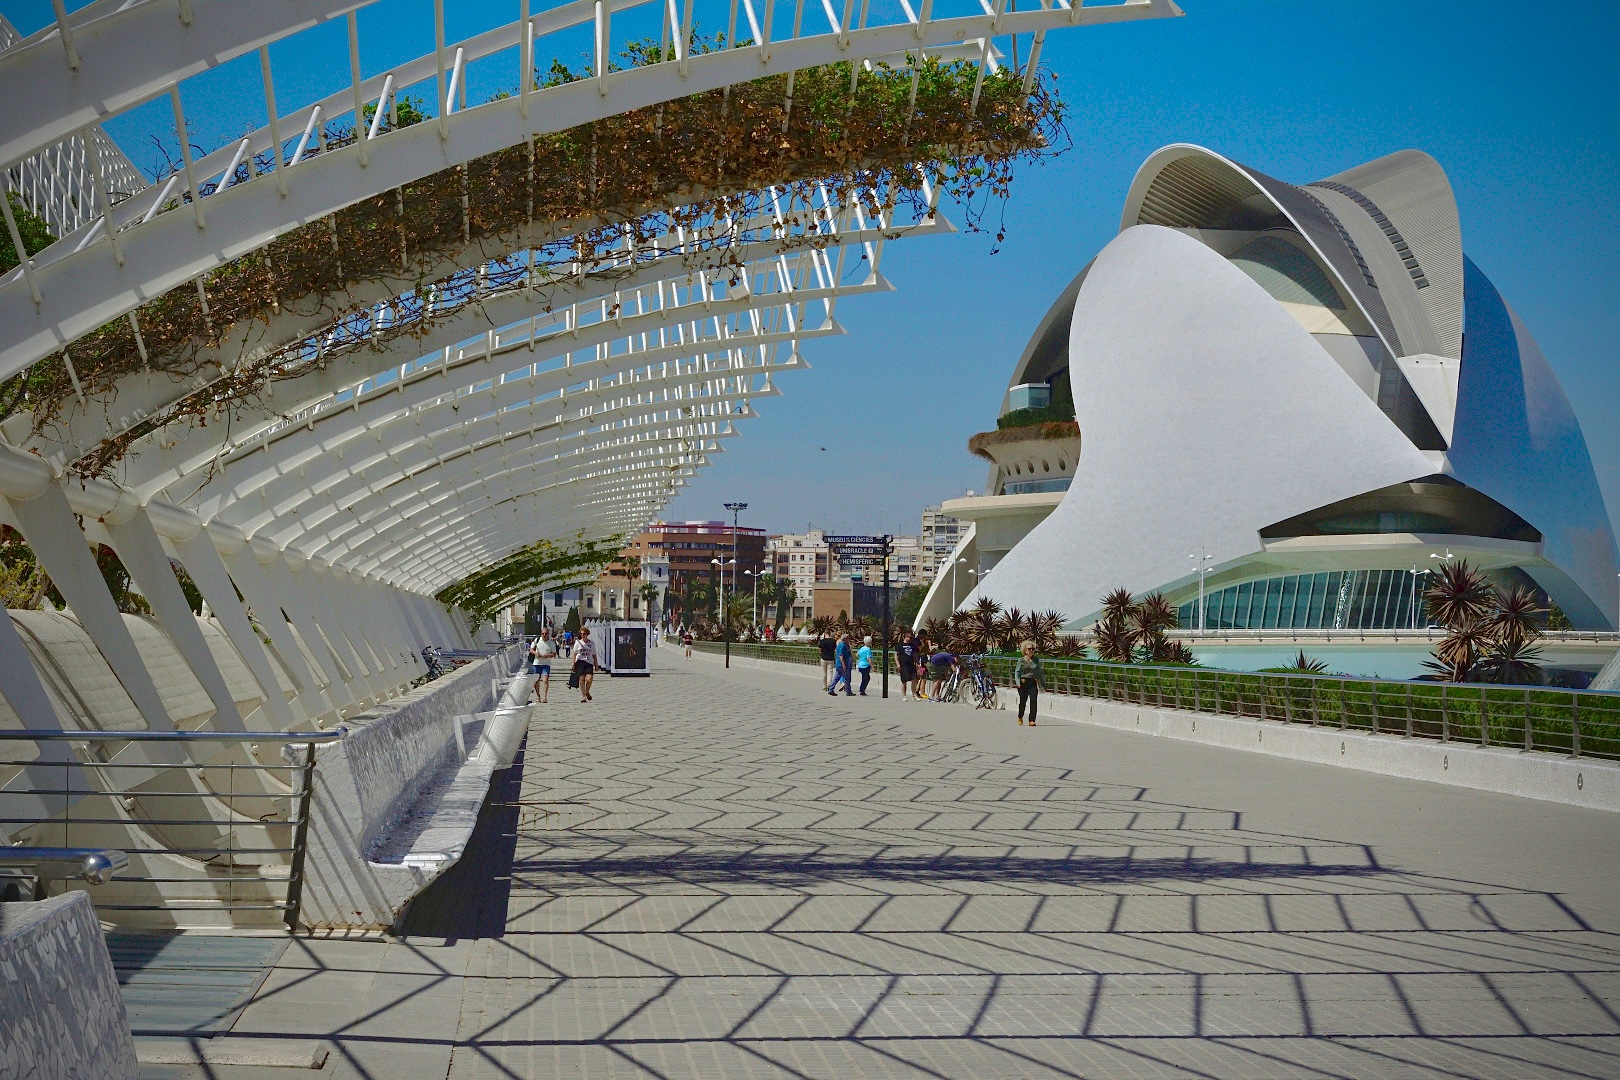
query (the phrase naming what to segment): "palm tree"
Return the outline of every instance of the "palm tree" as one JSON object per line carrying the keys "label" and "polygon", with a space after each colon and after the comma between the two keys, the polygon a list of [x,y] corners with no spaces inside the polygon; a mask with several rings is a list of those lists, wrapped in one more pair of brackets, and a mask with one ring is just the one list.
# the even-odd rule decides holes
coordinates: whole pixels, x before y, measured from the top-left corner
{"label": "palm tree", "polygon": [[639,593],[643,602],[643,614],[649,623],[653,620],[654,606],[659,594],[659,589],[657,585],[651,582],[646,582],[641,586]]}
{"label": "palm tree", "polygon": [[1424,666],[1438,672],[1443,681],[1460,683],[1468,681],[1477,671],[1480,659],[1496,642],[1484,621],[1472,620],[1451,626],[1446,636],[1434,650],[1435,661],[1425,661]]}
{"label": "palm tree", "polygon": [[1536,591],[1518,584],[1503,594],[1492,586],[1482,571],[1461,559],[1441,565],[1436,580],[1424,594],[1429,615],[1448,629],[1446,635],[1433,651],[1434,660],[1424,663],[1443,680],[1457,682],[1481,679],[1505,683],[1541,683],[1541,653],[1534,640],[1541,634],[1544,611]]}
{"label": "palm tree", "polygon": [[1131,593],[1125,588],[1116,588],[1100,599],[1104,620],[1112,620],[1123,623],[1130,619],[1136,605]]}
{"label": "palm tree", "polygon": [[1100,658],[1108,662],[1129,663],[1134,657],[1135,636],[1130,624],[1135,618],[1137,606],[1128,589],[1116,588],[1100,599],[1102,615],[1092,629],[1095,648]]}
{"label": "palm tree", "polygon": [[796,589],[789,579],[777,578],[774,600],[776,605],[776,612],[774,624],[776,630],[780,631],[797,599]]}
{"label": "palm tree", "polygon": [[1176,626],[1178,621],[1176,609],[1159,593],[1155,592],[1144,597],[1135,604],[1126,623],[1134,644],[1146,661],[1163,661],[1167,646],[1166,632]]}

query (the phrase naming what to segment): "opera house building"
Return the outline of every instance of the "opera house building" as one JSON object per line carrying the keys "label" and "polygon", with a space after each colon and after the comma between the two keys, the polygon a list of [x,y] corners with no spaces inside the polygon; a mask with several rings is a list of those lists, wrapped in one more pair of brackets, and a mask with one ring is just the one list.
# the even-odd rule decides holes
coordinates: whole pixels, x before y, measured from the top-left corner
{"label": "opera house building", "polygon": [[1435,558],[1466,557],[1502,584],[1527,583],[1544,592],[1558,626],[1613,630],[1617,612],[1617,545],[1581,429],[1551,366],[1505,299],[1463,252],[1457,205],[1443,168],[1424,152],[1405,150],[1303,186],[1282,182],[1198,146],[1176,145],[1159,150],[1142,165],[1127,195],[1119,234],[1068,284],[1039,325],[1011,375],[997,427],[969,443],[992,467],[984,495],[947,502],[945,510],[973,524],[923,606],[924,619],[950,611],[954,564],[963,605],[985,594],[1010,607],[1063,612],[1074,630],[1090,625],[1109,589],[1160,590],[1181,607],[1181,626],[1244,633],[1363,631],[1395,640],[1426,623],[1419,594]]}

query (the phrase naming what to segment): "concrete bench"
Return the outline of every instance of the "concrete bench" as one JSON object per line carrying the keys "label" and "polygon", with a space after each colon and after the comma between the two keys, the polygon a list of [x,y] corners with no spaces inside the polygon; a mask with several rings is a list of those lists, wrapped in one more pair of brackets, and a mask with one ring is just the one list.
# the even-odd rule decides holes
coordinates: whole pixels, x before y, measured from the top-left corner
{"label": "concrete bench", "polygon": [[74,891],[41,902],[0,904],[0,1077],[95,1077],[113,1080],[135,1080],[138,1073],[137,1056],[122,996],[97,917],[86,892]]}
{"label": "concrete bench", "polygon": [[485,723],[479,716],[495,704],[492,690],[518,659],[509,651],[461,669],[390,702],[380,709],[348,718],[349,735],[343,742],[318,749],[302,905],[302,923],[312,928],[380,930],[394,925],[411,899],[460,857],[469,839],[496,767],[468,752],[477,746]]}

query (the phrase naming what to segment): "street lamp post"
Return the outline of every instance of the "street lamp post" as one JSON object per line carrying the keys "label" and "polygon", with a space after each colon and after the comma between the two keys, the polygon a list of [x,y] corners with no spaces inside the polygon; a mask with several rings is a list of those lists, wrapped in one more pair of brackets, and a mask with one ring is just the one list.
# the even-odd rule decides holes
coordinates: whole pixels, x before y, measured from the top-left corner
{"label": "street lamp post", "polygon": [[957,566],[966,565],[967,560],[964,558],[958,558],[953,561],[952,566],[952,601],[951,612],[954,613],[957,609],[958,598],[957,577]]}
{"label": "street lamp post", "polygon": [[1212,560],[1212,556],[1201,550],[1200,554],[1190,554],[1189,559],[1194,561],[1195,570],[1198,574],[1199,585],[1198,608],[1198,631],[1203,632],[1206,628],[1205,577],[1210,568],[1204,564]]}
{"label": "street lamp post", "polygon": [[1411,625],[1414,630],[1418,629],[1418,600],[1419,586],[1418,581],[1420,573],[1415,562],[1410,572],[1412,577]]}
{"label": "street lamp post", "polygon": [[758,601],[758,592],[759,576],[754,570],[743,570],[744,575],[753,578],[753,594],[751,608],[751,618],[754,626],[758,626],[759,622]]}
{"label": "street lamp post", "polygon": [[[736,566],[738,558],[738,537],[739,527],[738,523],[740,512],[748,508],[747,502],[727,502],[722,505],[733,513],[733,549],[730,564],[732,568],[732,593],[736,592]],[[722,606],[723,624],[723,636],[725,640],[725,666],[729,669],[730,651],[730,631],[729,612]]]}

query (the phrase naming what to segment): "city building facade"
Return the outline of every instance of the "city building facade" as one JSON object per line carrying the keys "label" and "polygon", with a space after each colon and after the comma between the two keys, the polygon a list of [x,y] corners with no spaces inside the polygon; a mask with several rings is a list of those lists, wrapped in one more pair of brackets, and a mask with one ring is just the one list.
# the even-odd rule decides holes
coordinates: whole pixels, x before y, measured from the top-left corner
{"label": "city building facade", "polygon": [[[775,561],[768,555],[766,530],[744,526],[735,528],[729,521],[686,521],[681,522],[654,522],[633,537],[620,554],[620,559],[633,558],[639,561],[650,557],[663,568],[670,588],[679,593],[690,580],[712,581],[721,569],[713,563],[717,558],[725,565],[725,586],[730,591],[734,571],[738,590],[747,584],[746,573],[760,574],[772,568]],[[736,562],[734,569],[730,564],[735,552]]]}
{"label": "city building facade", "polygon": [[922,511],[920,523],[920,545],[923,571],[932,576],[947,563],[952,551],[957,547],[966,526],[962,520],[947,511],[940,505],[928,506]]}

